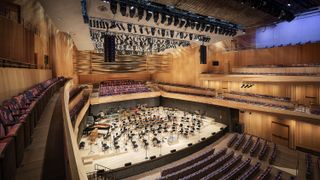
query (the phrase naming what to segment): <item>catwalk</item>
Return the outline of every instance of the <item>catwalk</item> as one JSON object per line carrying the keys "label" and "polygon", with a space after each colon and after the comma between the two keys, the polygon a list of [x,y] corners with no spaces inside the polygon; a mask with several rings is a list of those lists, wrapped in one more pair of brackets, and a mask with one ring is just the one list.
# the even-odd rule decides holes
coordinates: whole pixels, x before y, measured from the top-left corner
{"label": "catwalk", "polygon": [[215,132],[219,132],[225,125],[215,122],[215,119],[207,117],[196,112],[192,113],[185,112],[175,109],[163,107],[157,107],[149,108],[142,106],[132,109],[122,109],[115,113],[109,113],[106,116],[104,112],[99,113],[101,118],[96,119],[95,123],[92,127],[90,132],[84,134],[81,139],[81,143],[80,153],[85,166],[86,172],[92,172],[97,164],[110,169],[114,169],[122,167],[127,163],[136,164],[148,160],[153,156],[157,157],[168,154],[173,150],[179,151],[184,148],[187,148],[190,143],[195,144],[199,142],[203,138],[208,138]]}

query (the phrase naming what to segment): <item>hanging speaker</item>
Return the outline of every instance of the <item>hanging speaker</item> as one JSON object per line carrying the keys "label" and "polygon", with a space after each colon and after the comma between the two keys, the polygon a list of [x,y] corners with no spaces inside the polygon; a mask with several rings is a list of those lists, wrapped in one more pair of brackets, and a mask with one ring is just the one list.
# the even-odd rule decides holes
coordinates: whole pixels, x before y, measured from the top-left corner
{"label": "hanging speaker", "polygon": [[115,62],[115,36],[113,35],[105,35],[104,38],[104,58],[105,62]]}
{"label": "hanging speaker", "polygon": [[207,60],[207,51],[206,53],[207,49],[206,46],[202,45],[200,47],[200,64],[206,64],[207,62],[206,58]]}

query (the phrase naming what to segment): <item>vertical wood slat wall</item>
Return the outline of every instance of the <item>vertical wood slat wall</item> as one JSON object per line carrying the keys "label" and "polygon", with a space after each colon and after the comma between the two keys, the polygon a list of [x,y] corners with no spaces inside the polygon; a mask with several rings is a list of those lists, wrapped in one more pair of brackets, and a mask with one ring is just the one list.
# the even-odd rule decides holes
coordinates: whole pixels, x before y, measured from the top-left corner
{"label": "vertical wood slat wall", "polygon": [[34,57],[34,33],[31,31],[24,28],[23,25],[19,24],[18,23],[8,19],[1,17],[0,18],[0,39],[1,37],[0,44],[0,58],[3,58],[20,62],[26,63],[35,64]]}

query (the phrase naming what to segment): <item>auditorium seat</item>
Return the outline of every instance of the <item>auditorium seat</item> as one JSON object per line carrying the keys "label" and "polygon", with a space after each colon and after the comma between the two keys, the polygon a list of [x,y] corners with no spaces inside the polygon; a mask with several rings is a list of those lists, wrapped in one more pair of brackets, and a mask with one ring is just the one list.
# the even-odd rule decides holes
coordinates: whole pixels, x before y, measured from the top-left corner
{"label": "auditorium seat", "polygon": [[62,77],[58,78],[54,78],[38,84],[32,87],[24,92],[4,101],[0,107],[0,175],[0,179],[9,180],[14,179],[15,175],[15,171],[22,161],[24,153],[24,149],[29,145],[31,141],[31,136],[37,120],[38,122],[40,118],[39,118],[46,104],[57,90],[64,85],[66,79]]}
{"label": "auditorium seat", "polygon": [[6,137],[8,138],[1,139],[0,142],[0,179],[3,180],[11,180],[15,179],[16,169],[16,155],[15,151],[16,149],[14,141],[15,141],[14,138],[10,137]]}

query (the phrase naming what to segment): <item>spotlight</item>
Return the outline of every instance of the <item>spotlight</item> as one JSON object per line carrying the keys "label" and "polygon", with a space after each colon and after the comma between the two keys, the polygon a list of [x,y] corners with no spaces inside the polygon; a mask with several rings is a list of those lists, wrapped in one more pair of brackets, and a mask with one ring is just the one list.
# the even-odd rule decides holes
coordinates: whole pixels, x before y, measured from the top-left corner
{"label": "spotlight", "polygon": [[166,20],[167,19],[166,14],[161,14],[161,23],[164,24]]}
{"label": "spotlight", "polygon": [[185,20],[181,19],[179,26],[179,28],[182,28],[184,26],[185,22]]}
{"label": "spotlight", "polygon": [[176,17],[174,17],[174,26],[177,26],[179,23],[179,19],[176,15]]}
{"label": "spotlight", "polygon": [[214,29],[214,25],[211,25],[210,29],[210,33],[213,33]]}
{"label": "spotlight", "polygon": [[113,0],[110,2],[110,8],[113,14],[116,14],[117,12],[117,3]]}
{"label": "spotlight", "polygon": [[129,11],[129,15],[132,19],[133,18],[136,12],[136,8],[133,6],[131,6]]}
{"label": "spotlight", "polygon": [[120,3],[120,11],[122,16],[126,16],[126,4],[122,3]]}
{"label": "spotlight", "polygon": [[134,33],[138,33],[137,32],[135,25],[133,25],[133,26]]}
{"label": "spotlight", "polygon": [[161,29],[161,34],[163,38],[165,35],[165,29]]}
{"label": "spotlight", "polygon": [[153,14],[154,22],[157,23],[159,19],[159,12],[154,12]]}
{"label": "spotlight", "polygon": [[193,34],[190,33],[189,35],[189,39],[192,40],[193,38]]}
{"label": "spotlight", "polygon": [[128,33],[129,32],[133,31],[132,30],[132,24],[127,24]]}
{"label": "spotlight", "polygon": [[150,11],[146,11],[146,21],[149,21],[150,20],[152,16],[152,12]]}
{"label": "spotlight", "polygon": [[205,32],[208,32],[210,29],[210,25],[206,25]]}
{"label": "spotlight", "polygon": [[139,26],[140,35],[141,34],[143,34],[143,26]]}
{"label": "spotlight", "polygon": [[170,30],[170,35],[172,39],[174,36],[174,31],[172,30]]}
{"label": "spotlight", "polygon": [[142,7],[138,7],[138,19],[141,20],[143,18],[144,14],[144,9]]}
{"label": "spotlight", "polygon": [[172,24],[173,18],[174,17],[170,16],[168,18],[168,26],[170,26]]}
{"label": "spotlight", "polygon": [[201,24],[197,22],[195,22],[196,24],[196,30],[199,30],[200,28],[200,26]]}
{"label": "spotlight", "polygon": [[151,33],[154,37],[155,33],[155,28],[153,27],[151,27]]}
{"label": "spotlight", "polygon": [[190,20],[187,20],[185,26],[185,28],[188,28],[191,24]]}
{"label": "spotlight", "polygon": [[206,26],[203,22],[201,25],[200,31],[204,31],[204,30]]}
{"label": "spotlight", "polygon": [[190,25],[191,29],[193,30],[195,27],[195,22],[191,22]]}
{"label": "spotlight", "polygon": [[113,20],[111,23],[110,29],[112,29],[116,27],[116,24]]}

